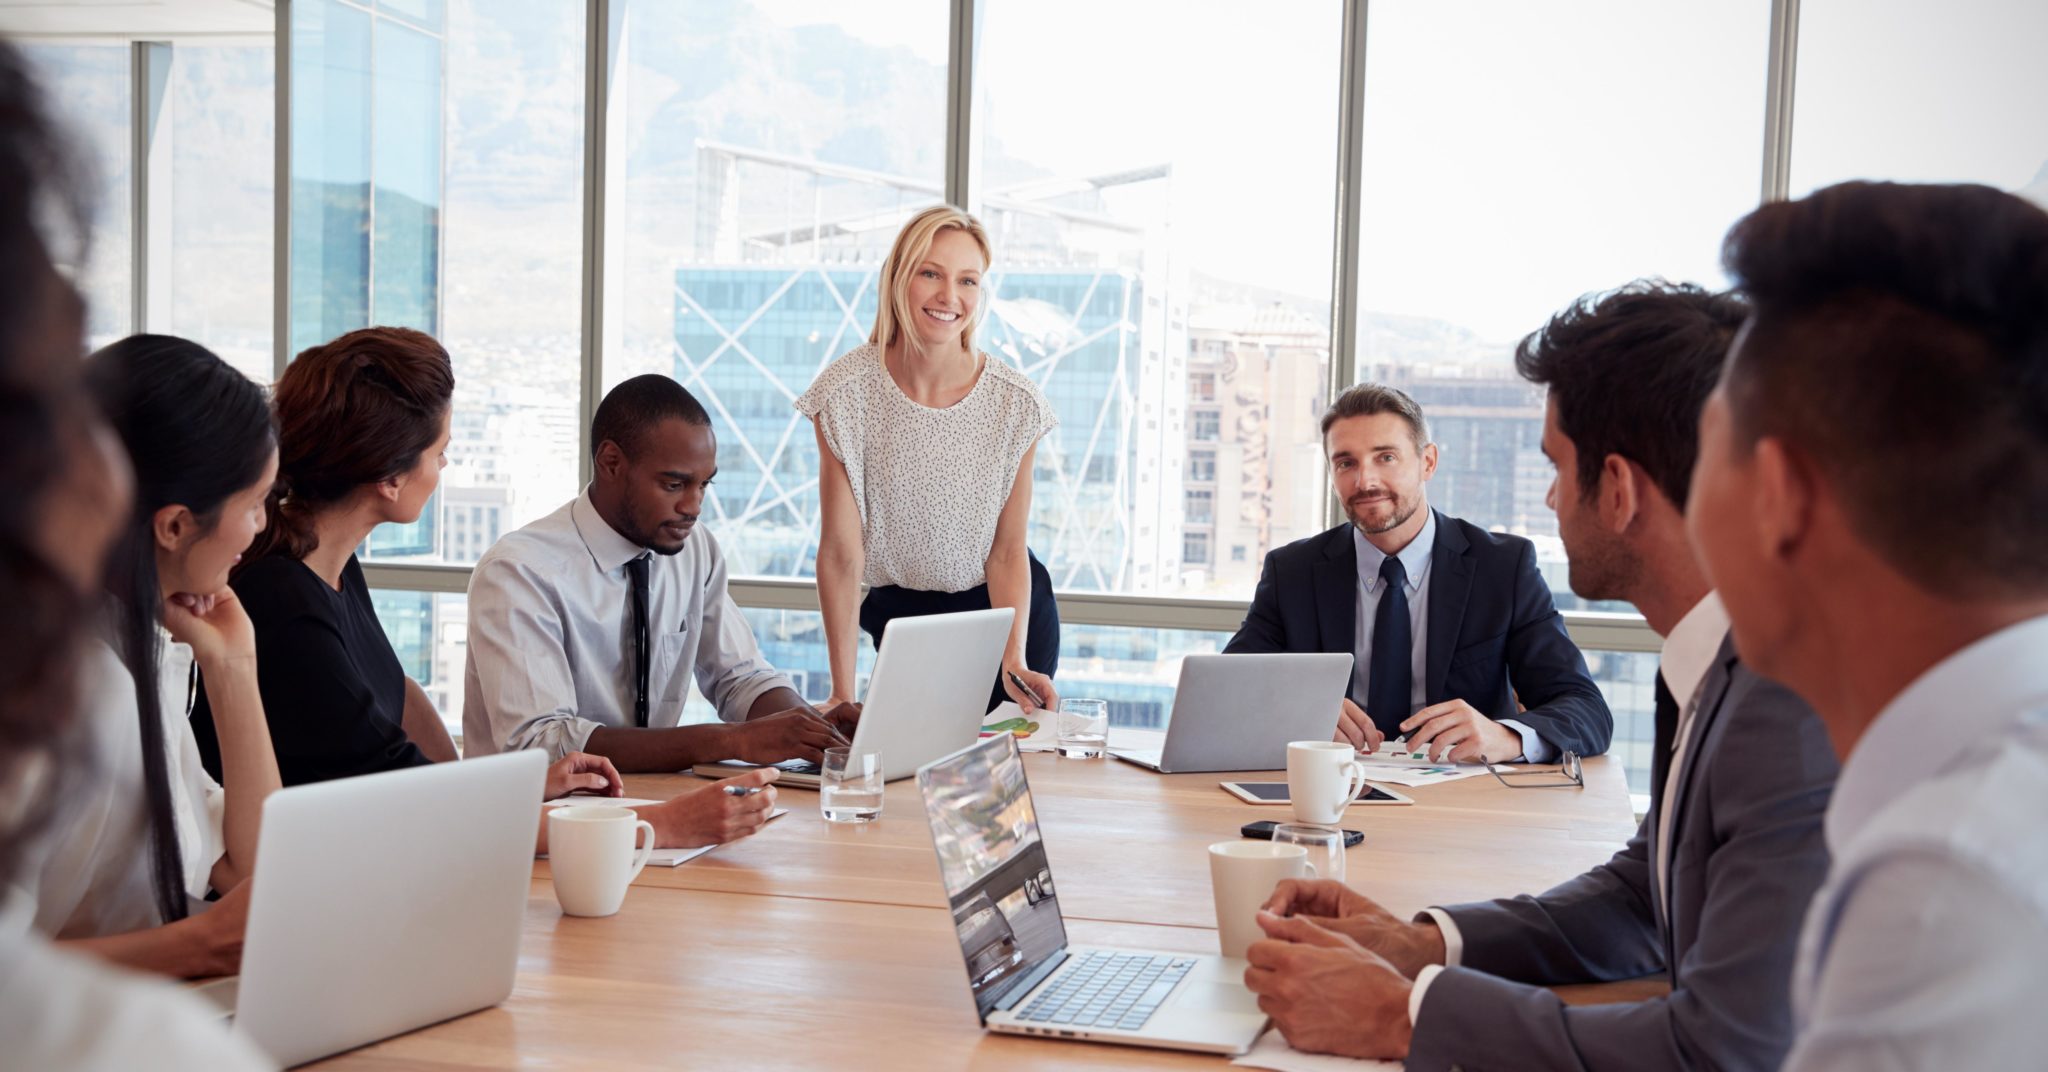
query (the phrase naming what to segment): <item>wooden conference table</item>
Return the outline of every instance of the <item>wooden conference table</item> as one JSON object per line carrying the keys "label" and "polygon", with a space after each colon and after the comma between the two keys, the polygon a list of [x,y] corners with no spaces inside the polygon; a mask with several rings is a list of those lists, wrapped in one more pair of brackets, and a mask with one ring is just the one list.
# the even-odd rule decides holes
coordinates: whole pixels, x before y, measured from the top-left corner
{"label": "wooden conference table", "polygon": [[[644,870],[617,916],[597,920],[563,917],[554,899],[546,861],[536,861],[515,990],[503,1005],[329,1059],[322,1069],[673,1068],[931,1068],[935,1069],[1223,1067],[1218,1057],[983,1034],[978,1027],[916,784],[910,779],[889,785],[882,819],[866,825],[826,824],[811,790],[781,790],[785,814],[754,837],[673,869]],[[1114,760],[1068,760],[1032,753],[1025,761],[1070,941],[1213,953],[1217,946],[1205,848],[1255,819],[1288,817],[1285,807],[1247,805],[1218,788],[1219,774],[1158,775]],[[1414,807],[1354,807],[1346,824],[1366,835],[1347,858],[1348,883],[1403,915],[1431,905],[1542,889],[1608,858],[1635,830],[1621,764],[1603,756],[1586,762],[1584,789],[1510,789],[1486,777],[1409,790]],[[628,795],[661,799],[704,783],[685,775],[628,776]],[[1631,1000],[1653,990],[1626,984],[1568,992],[1568,1000]]]}

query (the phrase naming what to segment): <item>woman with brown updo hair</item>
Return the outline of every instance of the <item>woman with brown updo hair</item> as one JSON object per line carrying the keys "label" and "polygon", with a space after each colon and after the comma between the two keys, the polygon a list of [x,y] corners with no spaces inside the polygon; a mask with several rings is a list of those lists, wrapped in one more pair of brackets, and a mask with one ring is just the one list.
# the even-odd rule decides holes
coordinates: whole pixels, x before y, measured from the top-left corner
{"label": "woman with brown updo hair", "polygon": [[[415,330],[382,327],[358,330],[299,354],[274,388],[272,403],[278,438],[278,481],[269,501],[269,525],[230,582],[256,628],[259,685],[283,782],[292,785],[457,759],[456,749],[422,688],[406,675],[377,619],[355,550],[379,524],[415,522],[437,486],[449,437],[453,377],[448,354],[434,339]],[[656,847],[703,844],[701,813],[722,811],[727,797],[712,786],[634,810],[654,826]],[[572,751],[549,766],[542,799],[554,799],[579,791],[619,797],[624,784],[608,759]],[[211,713],[202,700],[192,717],[204,753],[211,741]],[[536,852],[547,852],[547,824],[537,828]]]}
{"label": "woman with brown updo hair", "polygon": [[[355,550],[379,524],[415,522],[434,493],[445,460],[454,380],[448,352],[430,336],[408,328],[375,327],[355,331],[300,353],[274,387],[272,404],[278,431],[278,480],[267,504],[268,524],[230,581],[257,630],[259,684],[285,786],[426,764],[457,757],[451,739],[422,688],[406,675],[379,623]],[[208,769],[219,766],[210,710],[202,696],[192,715]]]}

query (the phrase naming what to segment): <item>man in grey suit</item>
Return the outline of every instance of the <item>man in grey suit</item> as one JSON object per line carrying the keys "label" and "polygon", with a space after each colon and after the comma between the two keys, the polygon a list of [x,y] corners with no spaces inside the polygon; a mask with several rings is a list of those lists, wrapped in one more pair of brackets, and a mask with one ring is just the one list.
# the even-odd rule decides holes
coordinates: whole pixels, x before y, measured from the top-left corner
{"label": "man in grey suit", "polygon": [[[1803,910],[1827,871],[1822,821],[1838,766],[1818,717],[1788,690],[1745,669],[1728,640],[1729,620],[1688,547],[1683,510],[1697,448],[1697,420],[1746,310],[1739,300],[1687,286],[1642,282],[1574,305],[1522,343],[1516,357],[1523,376],[1549,387],[1543,445],[1558,474],[1548,496],[1570,557],[1572,589],[1585,597],[1630,599],[1665,641],[1656,685],[1657,727],[1650,809],[1636,836],[1607,863],[1544,894],[1428,910],[1407,922],[1338,883],[1283,881],[1259,919],[1269,938],[1251,946],[1246,981],[1294,1048],[1364,1057],[1405,1056],[1408,1069],[1774,1069],[1791,1044],[1790,975]],[[1670,995],[1632,1004],[1568,1007],[1544,986],[1631,978],[1669,972]]]}

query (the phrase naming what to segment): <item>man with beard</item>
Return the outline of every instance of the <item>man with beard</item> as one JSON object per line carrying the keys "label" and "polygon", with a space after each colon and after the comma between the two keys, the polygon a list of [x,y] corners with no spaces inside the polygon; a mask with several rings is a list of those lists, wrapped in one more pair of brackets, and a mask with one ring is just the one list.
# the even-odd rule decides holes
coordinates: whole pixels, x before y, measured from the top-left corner
{"label": "man with beard", "polygon": [[[1524,377],[1549,388],[1542,447],[1557,469],[1549,500],[1571,561],[1571,588],[1585,598],[1629,600],[1663,639],[1656,687],[1657,743],[1649,811],[1636,836],[1607,862],[1542,894],[1428,909],[1407,921],[1339,882],[1281,881],[1260,918],[1271,940],[1253,944],[1246,978],[1293,1047],[1358,1056],[1404,1056],[1407,1069],[1768,1070],[1782,1062],[1794,1036],[1788,993],[1801,912],[1828,869],[1822,822],[1838,767],[1823,725],[1799,697],[1748,669],[1729,638],[1729,619],[1688,544],[1685,512],[1697,450],[1699,415],[1747,311],[1741,299],[1691,286],[1645,281],[1576,302],[1520,344],[1516,365]],[[1668,972],[1670,994],[1632,1003],[1568,1006],[1544,986],[1623,979]]]}
{"label": "man with beard", "polygon": [[1405,736],[1410,747],[1455,760],[1550,762],[1568,751],[1584,757],[1606,751],[1612,734],[1612,715],[1566,631],[1527,539],[1492,532],[1430,509],[1425,490],[1439,463],[1421,408],[1405,393],[1387,385],[1361,383],[1340,394],[1321,420],[1335,493],[1344,505],[1348,523],[1270,552],[1246,617],[1225,652],[1343,652],[1355,655],[1352,683],[1332,737],[1369,750],[1386,738]]}
{"label": "man with beard", "polygon": [[[711,533],[694,531],[717,464],[715,435],[703,406],[673,379],[655,373],[627,380],[605,395],[592,420],[593,480],[582,495],[551,514],[503,537],[478,562],[470,583],[464,707],[465,752],[472,756],[519,748],[543,747],[555,758],[577,750],[608,757],[621,772],[673,771],[729,759],[767,765],[796,757],[818,763],[825,748],[844,744],[859,710],[849,703],[821,716],[766,662],[728,589],[725,562]],[[691,673],[723,723],[679,726]]]}

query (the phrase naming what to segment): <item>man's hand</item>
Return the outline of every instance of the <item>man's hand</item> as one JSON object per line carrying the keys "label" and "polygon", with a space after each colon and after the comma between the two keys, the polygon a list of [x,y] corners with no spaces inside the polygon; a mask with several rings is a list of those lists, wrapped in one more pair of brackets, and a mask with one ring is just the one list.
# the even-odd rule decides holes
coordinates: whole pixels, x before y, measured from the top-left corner
{"label": "man's hand", "polygon": [[204,912],[189,917],[179,925],[187,926],[192,943],[186,970],[187,978],[205,978],[237,974],[240,967],[252,882],[246,879],[225,893]]}
{"label": "man's hand", "polygon": [[1376,750],[1385,737],[1369,716],[1347,697],[1341,700],[1339,717],[1333,737],[1334,741],[1349,743],[1356,749],[1370,752]]}
{"label": "man's hand", "polygon": [[823,710],[823,717],[850,741],[856,728],[863,709],[861,704],[847,701],[828,700]]}
{"label": "man's hand", "polygon": [[580,752],[571,752],[548,767],[542,799],[552,800],[577,791],[585,791],[601,797],[618,797],[623,795],[623,785],[619,774],[608,758]]}
{"label": "man's hand", "polygon": [[825,716],[808,707],[791,709],[729,726],[729,732],[733,747],[733,758],[752,764],[771,764],[794,758],[822,764],[824,748],[847,746],[848,741]]}
{"label": "man's hand", "polygon": [[1458,762],[1477,762],[1482,755],[1497,763],[1519,758],[1523,752],[1522,738],[1517,732],[1486,717],[1463,700],[1453,700],[1423,708],[1400,725],[1410,749],[1424,752],[1441,762],[1448,747],[1448,759]]}
{"label": "man's hand", "polygon": [[253,626],[232,588],[223,588],[219,592],[202,595],[175,592],[165,599],[162,616],[164,626],[174,639],[192,646],[195,661],[204,669],[216,667],[224,660],[239,658],[253,660],[255,656],[255,638]]}
{"label": "man's hand", "polygon": [[1382,957],[1405,976],[1412,978],[1426,965],[1445,963],[1446,953],[1442,934],[1434,922],[1411,922],[1397,918],[1369,898],[1334,880],[1282,879],[1262,909],[1278,917],[1310,918],[1323,928],[1342,935]]}
{"label": "man's hand", "polygon": [[[776,802],[777,793],[770,783],[781,773],[773,768],[760,768],[734,778],[714,782],[679,795],[659,805],[636,809],[642,818],[655,825],[657,848],[690,848],[736,841],[756,833],[766,822]],[[763,787],[758,792],[737,797],[725,791],[727,787]]]}
{"label": "man's hand", "polygon": [[1304,918],[1284,919],[1262,911],[1257,920],[1268,937],[1249,946],[1245,983],[1258,997],[1259,1008],[1271,1017],[1290,1045],[1297,1050],[1362,1058],[1405,1058],[1412,1035],[1407,1008],[1412,983],[1383,959],[1349,939]]}

